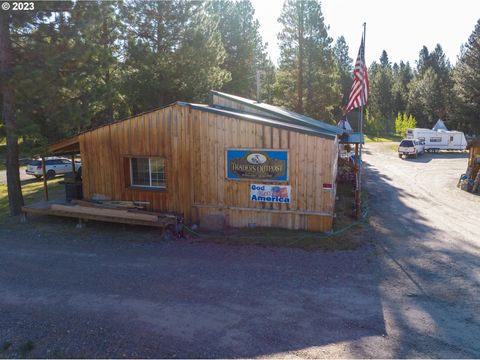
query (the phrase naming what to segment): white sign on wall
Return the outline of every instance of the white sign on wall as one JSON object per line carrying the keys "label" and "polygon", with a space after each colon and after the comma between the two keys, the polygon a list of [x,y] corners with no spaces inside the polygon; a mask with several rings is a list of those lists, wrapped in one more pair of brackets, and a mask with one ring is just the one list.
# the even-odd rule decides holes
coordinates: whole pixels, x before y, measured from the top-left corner
{"label": "white sign on wall", "polygon": [[253,201],[263,202],[278,203],[290,203],[291,186],[281,185],[252,184],[250,186],[250,200]]}

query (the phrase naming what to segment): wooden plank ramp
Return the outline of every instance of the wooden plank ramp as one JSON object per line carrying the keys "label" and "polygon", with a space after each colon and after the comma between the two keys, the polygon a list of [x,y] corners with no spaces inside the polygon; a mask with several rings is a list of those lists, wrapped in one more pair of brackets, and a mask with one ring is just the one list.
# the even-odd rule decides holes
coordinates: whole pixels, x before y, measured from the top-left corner
{"label": "wooden plank ramp", "polygon": [[106,208],[87,206],[43,202],[24,206],[22,210],[25,215],[30,214],[50,215],[54,216],[76,218],[80,220],[89,220],[147,226],[158,227],[165,229],[168,225],[177,226],[177,221],[176,216],[168,214],[150,212],[137,210],[119,209]]}

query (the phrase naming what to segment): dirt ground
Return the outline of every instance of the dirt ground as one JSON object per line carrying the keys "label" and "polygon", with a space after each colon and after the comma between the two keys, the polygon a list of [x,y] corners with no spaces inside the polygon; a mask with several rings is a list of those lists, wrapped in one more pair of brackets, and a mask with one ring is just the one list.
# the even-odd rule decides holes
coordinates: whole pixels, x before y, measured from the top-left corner
{"label": "dirt ground", "polygon": [[27,226],[18,224],[17,218],[4,221],[0,228],[0,357],[226,357],[287,357],[291,358],[346,357],[402,358],[409,357],[480,358],[480,288],[479,237],[480,197],[460,191],[454,186],[466,167],[466,153],[428,154],[414,160],[400,160],[387,143],[367,144],[365,155],[370,221],[364,246],[353,250],[327,252],[252,246],[229,246],[201,241],[159,241],[157,234],[150,230],[122,226],[89,224],[86,229],[75,229],[73,220],[32,218]]}

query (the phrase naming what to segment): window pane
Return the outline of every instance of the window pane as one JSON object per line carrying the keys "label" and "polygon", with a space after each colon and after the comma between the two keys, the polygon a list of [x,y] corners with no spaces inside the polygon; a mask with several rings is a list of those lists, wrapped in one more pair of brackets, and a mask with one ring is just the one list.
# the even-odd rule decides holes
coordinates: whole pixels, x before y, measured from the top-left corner
{"label": "window pane", "polygon": [[166,179],[165,176],[165,172],[164,159],[152,158],[150,160],[151,170],[152,187],[153,186],[165,186]]}
{"label": "window pane", "polygon": [[131,158],[132,176],[132,185],[150,186],[149,165],[149,158]]}

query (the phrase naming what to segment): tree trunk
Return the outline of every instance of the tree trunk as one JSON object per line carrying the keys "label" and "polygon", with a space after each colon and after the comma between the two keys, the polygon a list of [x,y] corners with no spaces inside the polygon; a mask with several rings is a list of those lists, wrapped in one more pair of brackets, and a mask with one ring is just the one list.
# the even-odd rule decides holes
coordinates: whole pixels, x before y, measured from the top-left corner
{"label": "tree trunk", "polygon": [[6,150],[6,169],[9,206],[11,215],[17,215],[21,213],[21,208],[24,204],[21,187],[19,171],[19,162],[18,157],[19,153],[18,144],[18,137],[16,123],[14,104],[14,90],[11,79],[13,74],[13,51],[11,42],[9,24],[10,26],[10,14],[3,10],[0,14],[0,51],[1,91],[3,98],[3,109],[2,116],[5,127],[7,145]]}
{"label": "tree trunk", "polygon": [[296,112],[302,114],[303,114],[304,110],[303,99],[303,87],[304,59],[304,4],[303,0],[300,0],[299,7],[297,8],[299,25],[298,30],[298,38],[299,50],[298,63],[297,86],[297,101]]}
{"label": "tree trunk", "polygon": [[[105,79],[106,91],[106,95],[105,99],[106,101],[105,105],[106,121],[109,124],[113,122],[113,110],[112,89],[112,85],[110,77],[110,72],[108,60],[103,64],[106,68]],[[103,48],[106,54],[109,52],[109,47],[110,43],[108,23],[105,17],[102,26],[102,38]]]}
{"label": "tree trunk", "polygon": [[106,86],[107,90],[106,107],[106,122],[108,123],[112,123],[113,121],[113,107],[111,90],[112,86],[110,79],[110,71],[111,70],[107,69],[105,79]]}

